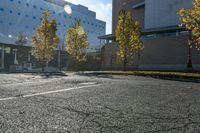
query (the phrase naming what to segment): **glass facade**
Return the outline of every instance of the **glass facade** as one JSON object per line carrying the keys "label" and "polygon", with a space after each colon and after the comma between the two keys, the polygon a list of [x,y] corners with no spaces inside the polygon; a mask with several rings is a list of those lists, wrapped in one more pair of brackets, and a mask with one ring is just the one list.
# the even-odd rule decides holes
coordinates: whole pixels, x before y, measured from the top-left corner
{"label": "glass facade", "polygon": [[1,0],[0,3],[0,43],[9,44],[15,44],[16,40],[20,33],[22,33],[27,36],[28,40],[28,41],[27,45],[31,45],[31,41],[33,36],[35,33],[37,28],[40,24],[42,20],[42,14],[45,9],[49,10],[52,14],[51,18],[57,20],[58,27],[56,28],[58,29],[57,34],[60,38],[60,45],[63,45],[65,42],[67,28],[68,30],[77,20],[81,20],[81,22],[86,32],[88,32],[88,37],[90,44],[92,48],[98,48],[100,44],[99,45],[99,40],[97,38],[98,36],[106,34],[105,33],[106,23],[100,20],[96,19],[96,13],[92,12],[93,11],[88,10],[88,8],[81,5],[74,5],[70,3],[67,3],[71,5],[73,12],[72,16],[67,15],[65,11],[64,10],[64,6],[66,2],[62,0],[7,0]]}

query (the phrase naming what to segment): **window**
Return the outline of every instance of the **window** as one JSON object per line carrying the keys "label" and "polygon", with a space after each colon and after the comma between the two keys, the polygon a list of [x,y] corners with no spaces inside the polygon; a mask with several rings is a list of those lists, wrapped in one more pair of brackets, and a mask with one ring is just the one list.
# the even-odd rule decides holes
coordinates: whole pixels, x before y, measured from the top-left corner
{"label": "window", "polygon": [[53,11],[53,14],[55,14],[55,11]]}
{"label": "window", "polygon": [[40,21],[42,21],[42,18],[40,18]]}
{"label": "window", "polygon": [[18,1],[18,4],[21,4],[21,1]]}
{"label": "window", "polygon": [[25,26],[26,29],[30,28],[28,27],[30,26]]}
{"label": "window", "polygon": [[0,8],[0,11],[3,12],[4,10],[4,8]]}
{"label": "window", "polygon": [[41,6],[40,10],[42,11],[43,9]]}
{"label": "window", "polygon": [[9,22],[9,26],[13,25],[11,24],[13,23]]}
{"label": "window", "polygon": [[10,0],[10,2],[13,2],[15,0]]}
{"label": "window", "polygon": [[36,8],[36,5],[33,5],[33,8]]}
{"label": "window", "polygon": [[19,12],[16,14],[19,16],[22,14]]}
{"label": "window", "polygon": [[9,11],[11,15],[13,12],[12,10]]}
{"label": "window", "polygon": [[36,16],[33,16],[33,19],[36,19]]}
{"label": "window", "polygon": [[66,16],[68,15],[64,15],[64,18],[68,17]]}
{"label": "window", "polygon": [[59,16],[61,16],[61,13],[59,13]]}
{"label": "window", "polygon": [[29,7],[29,5],[30,4],[26,3],[26,6]]}
{"label": "window", "polygon": [[27,19],[29,17],[27,13],[25,16]]}

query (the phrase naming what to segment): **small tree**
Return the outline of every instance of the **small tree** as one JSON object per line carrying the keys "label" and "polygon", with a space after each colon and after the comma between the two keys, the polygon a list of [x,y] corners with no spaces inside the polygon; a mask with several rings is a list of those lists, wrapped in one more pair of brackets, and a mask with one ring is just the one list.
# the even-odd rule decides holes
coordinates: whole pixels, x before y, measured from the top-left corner
{"label": "small tree", "polygon": [[191,50],[194,45],[195,47],[199,52],[200,48],[200,0],[195,0],[194,2],[194,6],[192,8],[186,9],[182,8],[178,13],[180,17],[180,21],[181,21],[180,27],[185,27],[190,33],[190,37],[188,41],[189,54],[188,55],[188,66],[186,67],[191,68],[192,68],[191,55]]}
{"label": "small tree", "polygon": [[42,23],[38,28],[36,33],[32,40],[33,41],[34,51],[34,55],[38,61],[40,61],[42,64],[42,70],[44,73],[44,68],[45,62],[48,68],[48,63],[53,59],[55,52],[55,50],[58,46],[59,40],[59,38],[56,34],[57,28],[56,20],[49,21],[48,19],[50,15],[51,15],[49,11],[44,11],[43,15],[43,19]]}
{"label": "small tree", "polygon": [[80,23],[81,22],[77,22],[74,26],[67,31],[67,38],[66,40],[67,44],[67,48],[66,50],[73,59],[74,59],[75,63],[75,69],[77,69],[77,65],[76,62],[78,62],[86,60],[86,54],[85,49],[89,47],[88,37],[86,32],[84,30]]}
{"label": "small tree", "polygon": [[27,36],[26,36],[22,33],[20,32],[16,42],[15,43],[16,45],[25,46],[23,45],[27,44]]}
{"label": "small tree", "polygon": [[126,67],[128,59],[134,55],[134,54],[138,53],[138,57],[140,52],[143,48],[143,44],[141,40],[140,41],[141,33],[141,29],[139,23],[133,19],[132,15],[130,12],[122,11],[121,15],[119,17],[116,33],[116,40],[118,41],[119,45],[119,51],[117,52],[118,58],[119,56],[120,61],[123,61],[124,67],[124,71],[126,71]]}

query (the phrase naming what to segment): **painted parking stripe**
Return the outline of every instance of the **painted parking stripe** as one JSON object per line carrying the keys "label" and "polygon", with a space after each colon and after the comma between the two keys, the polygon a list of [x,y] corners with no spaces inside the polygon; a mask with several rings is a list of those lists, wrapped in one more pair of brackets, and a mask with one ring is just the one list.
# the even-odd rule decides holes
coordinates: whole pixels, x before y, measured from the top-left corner
{"label": "painted parking stripe", "polygon": [[4,98],[0,99],[0,101],[4,101],[11,100],[19,98],[24,98],[37,96],[50,94],[64,92],[72,90],[80,89],[87,88],[96,87],[101,85],[102,84],[98,84],[94,85],[89,85],[85,86],[75,87],[64,89],[52,91],[50,91],[38,93],[33,94],[23,95],[19,97],[12,97]]}

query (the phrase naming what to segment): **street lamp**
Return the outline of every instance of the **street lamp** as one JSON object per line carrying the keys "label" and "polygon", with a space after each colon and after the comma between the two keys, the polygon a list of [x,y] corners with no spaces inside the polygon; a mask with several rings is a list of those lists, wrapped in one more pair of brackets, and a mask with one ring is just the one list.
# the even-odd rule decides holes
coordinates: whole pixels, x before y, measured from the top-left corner
{"label": "street lamp", "polygon": [[[60,72],[62,67],[61,64],[62,64],[61,61],[61,50],[63,50],[63,46],[61,47],[60,45],[58,49],[59,50],[58,57],[58,65]],[[70,5],[68,4],[67,3],[64,7],[64,10],[68,15],[72,15],[72,9]],[[64,45],[64,37],[66,36],[63,36],[63,44],[61,45]]]}

